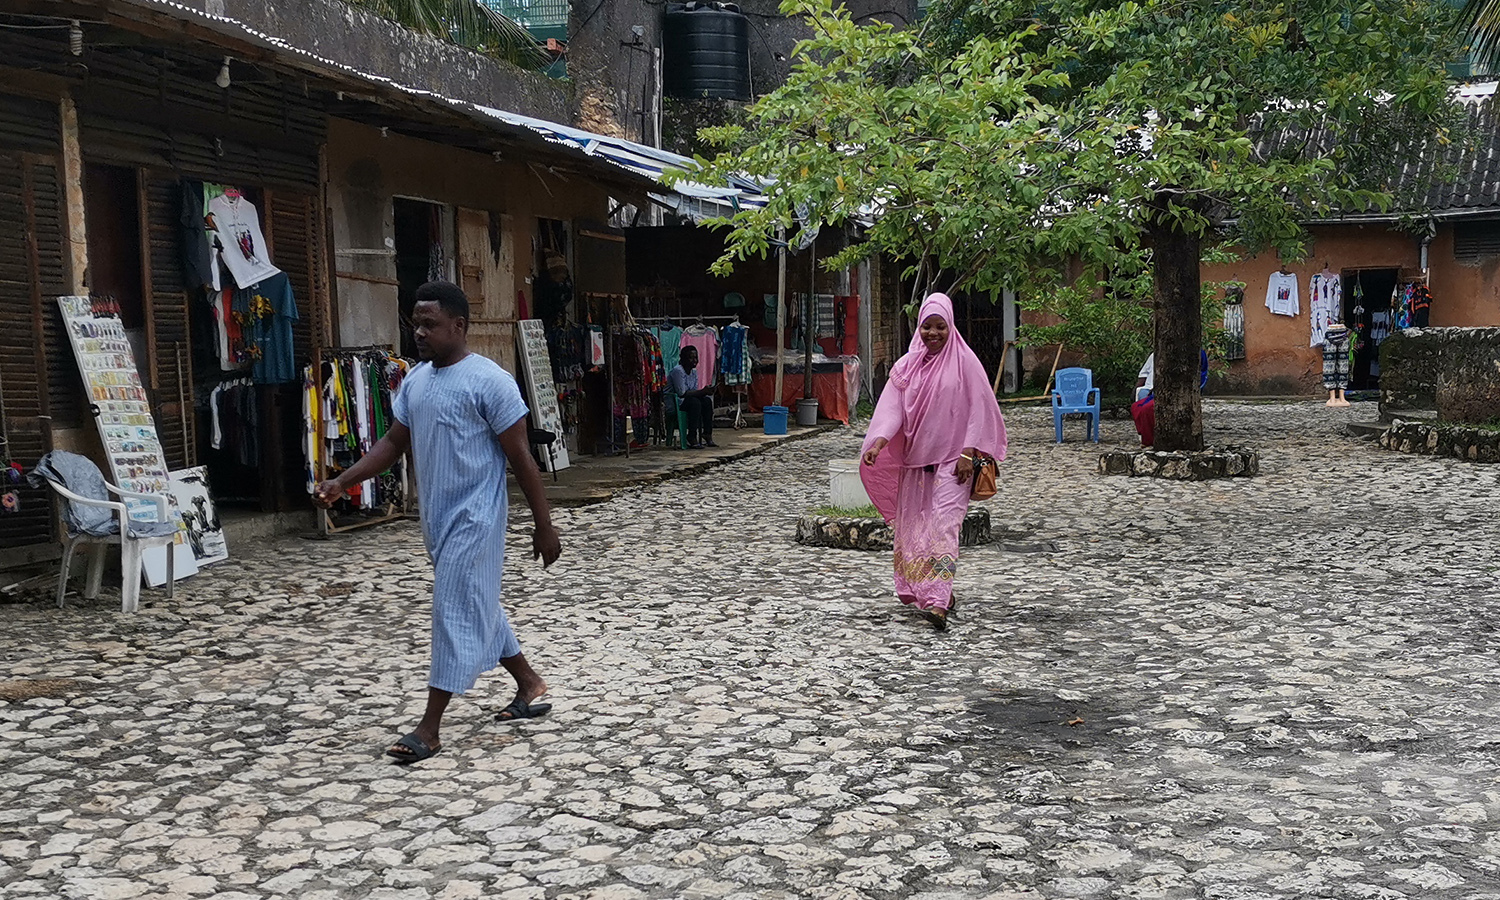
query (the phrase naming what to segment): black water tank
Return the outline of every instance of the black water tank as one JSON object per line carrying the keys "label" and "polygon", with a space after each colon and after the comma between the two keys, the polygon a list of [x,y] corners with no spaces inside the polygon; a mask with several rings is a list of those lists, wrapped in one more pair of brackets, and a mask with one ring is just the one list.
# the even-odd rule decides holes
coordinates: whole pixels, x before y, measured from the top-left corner
{"label": "black water tank", "polygon": [[751,100],[749,68],[749,20],[731,3],[668,3],[663,26],[664,86],[666,94],[677,97]]}

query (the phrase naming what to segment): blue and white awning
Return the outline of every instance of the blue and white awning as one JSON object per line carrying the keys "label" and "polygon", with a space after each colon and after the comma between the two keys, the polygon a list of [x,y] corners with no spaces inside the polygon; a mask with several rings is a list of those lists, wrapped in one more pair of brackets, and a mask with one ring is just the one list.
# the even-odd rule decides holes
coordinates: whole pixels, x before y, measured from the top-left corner
{"label": "blue and white awning", "polygon": [[[620,138],[609,137],[577,128],[480,105],[479,111],[512,126],[532,131],[549,141],[576,149],[592,157],[608,161],[640,176],[660,182],[667,172],[691,173],[698,168],[697,162],[688,157]],[[735,185],[718,186],[689,181],[678,181],[665,193],[650,192],[653,200],[683,215],[696,219],[725,214],[742,207],[761,207],[767,202],[764,194],[747,180],[739,179]]]}

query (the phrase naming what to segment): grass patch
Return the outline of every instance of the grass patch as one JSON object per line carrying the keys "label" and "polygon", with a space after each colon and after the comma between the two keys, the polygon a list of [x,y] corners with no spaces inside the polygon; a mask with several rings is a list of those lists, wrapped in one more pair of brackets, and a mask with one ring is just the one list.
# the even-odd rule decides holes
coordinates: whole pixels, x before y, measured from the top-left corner
{"label": "grass patch", "polygon": [[822,506],[814,507],[809,511],[812,515],[843,518],[874,518],[879,517],[879,513],[873,505],[867,505],[856,508],[848,508],[829,506]]}

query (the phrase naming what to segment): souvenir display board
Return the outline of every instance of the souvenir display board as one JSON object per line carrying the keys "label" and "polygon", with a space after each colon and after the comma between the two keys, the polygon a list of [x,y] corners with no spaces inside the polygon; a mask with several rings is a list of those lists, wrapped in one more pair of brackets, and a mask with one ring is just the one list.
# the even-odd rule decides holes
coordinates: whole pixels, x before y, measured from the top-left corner
{"label": "souvenir display board", "polygon": [[567,450],[562,439],[563,426],[543,324],[541,319],[527,319],[519,322],[517,334],[520,365],[524,374],[533,426],[553,433],[557,438],[553,445],[551,454],[541,453],[541,465],[544,470],[567,468],[570,464]]}
{"label": "souvenir display board", "polygon": [[[58,299],[66,330],[78,364],[111,469],[112,483],[125,490],[150,494],[170,494],[171,483],[158,433],[116,301],[69,295]],[[164,547],[146,553],[143,566],[148,582],[157,587],[165,582],[166,561]],[[197,572],[193,555],[179,533],[174,560],[177,579]],[[142,500],[125,499],[131,519],[155,521],[156,505]],[[176,508],[169,511],[181,527]]]}

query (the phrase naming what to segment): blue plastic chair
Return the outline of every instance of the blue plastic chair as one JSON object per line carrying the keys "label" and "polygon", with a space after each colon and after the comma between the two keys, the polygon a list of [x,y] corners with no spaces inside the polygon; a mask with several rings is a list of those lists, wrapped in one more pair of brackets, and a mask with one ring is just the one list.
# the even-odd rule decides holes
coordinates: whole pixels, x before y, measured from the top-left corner
{"label": "blue plastic chair", "polygon": [[1078,367],[1061,369],[1056,373],[1051,398],[1057,443],[1063,443],[1063,416],[1069,413],[1081,413],[1088,416],[1088,438],[1097,444],[1100,439],[1099,435],[1101,412],[1100,390],[1092,385],[1092,373],[1090,369]]}

